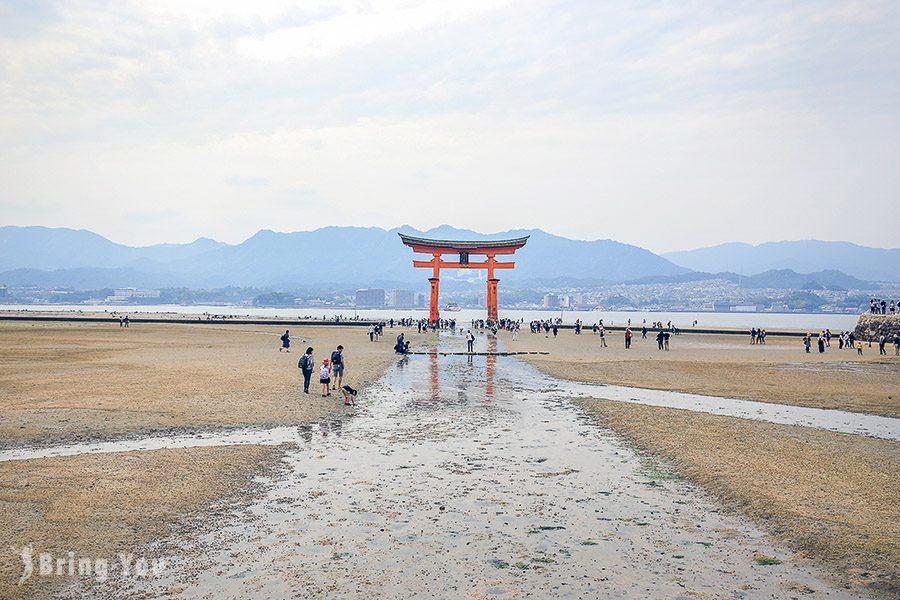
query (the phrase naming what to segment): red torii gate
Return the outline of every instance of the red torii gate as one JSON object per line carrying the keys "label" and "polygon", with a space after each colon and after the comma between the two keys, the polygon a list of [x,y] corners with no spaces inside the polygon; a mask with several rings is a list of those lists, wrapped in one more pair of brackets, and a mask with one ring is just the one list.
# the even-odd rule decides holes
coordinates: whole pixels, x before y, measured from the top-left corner
{"label": "red torii gate", "polygon": [[[413,266],[420,268],[433,268],[433,275],[430,279],[430,307],[429,320],[433,323],[439,319],[439,281],[441,268],[468,269],[487,269],[487,319],[496,323],[498,319],[498,279],[494,277],[494,269],[513,269],[515,262],[497,262],[494,258],[498,255],[512,255],[518,249],[525,245],[530,236],[515,239],[490,241],[486,240],[464,241],[432,240],[405,235],[401,233],[400,237],[403,243],[412,248],[413,252],[433,255],[431,260],[413,260]],[[458,261],[452,262],[440,260],[443,254],[458,254]],[[487,260],[480,262],[470,262],[469,255],[485,255]]]}

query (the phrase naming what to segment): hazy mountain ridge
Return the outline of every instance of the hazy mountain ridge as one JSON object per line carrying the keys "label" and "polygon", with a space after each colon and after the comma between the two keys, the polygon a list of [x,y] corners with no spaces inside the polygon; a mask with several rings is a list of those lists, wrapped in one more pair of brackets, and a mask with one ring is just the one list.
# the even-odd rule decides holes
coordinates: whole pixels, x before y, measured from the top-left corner
{"label": "hazy mountain ridge", "polygon": [[23,269],[36,269],[52,271],[61,269],[94,268],[116,268],[149,262],[165,263],[202,254],[226,245],[207,238],[200,238],[188,244],[160,244],[142,247],[133,247],[113,242],[91,231],[63,228],[2,226],[0,230],[0,271]]}
{"label": "hazy mountain ridge", "polygon": [[[665,283],[726,279],[746,287],[810,289],[849,289],[866,287],[865,278],[833,267],[804,272],[792,267],[770,269],[748,276],[725,269],[688,269],[644,249],[612,240],[581,241],[565,238],[534,229],[485,234],[444,225],[422,232],[407,225],[389,230],[373,227],[328,227],[310,231],[285,233],[262,229],[240,244],[230,245],[203,237],[189,244],[161,244],[136,248],[116,243],[90,231],[40,227],[0,227],[0,283],[19,285],[65,286],[80,289],[129,286],[146,287],[305,286],[325,284],[364,286],[386,281],[421,287],[428,274],[411,266],[415,254],[400,243],[397,232],[441,239],[497,239],[530,236],[528,244],[507,260],[515,261],[516,269],[497,273],[506,284],[533,286],[556,281],[574,285],[600,282]],[[695,263],[736,260],[739,254],[759,248],[745,244],[727,244],[724,257],[716,258],[718,247],[671,254],[686,263],[699,256]],[[444,284],[454,287],[484,280],[484,271],[444,271]],[[834,242],[775,242],[795,247],[812,243],[900,256],[900,250],[881,250]],[[869,272],[892,271],[867,263]]]}
{"label": "hazy mountain ridge", "polygon": [[[498,239],[531,235],[529,243],[512,258],[518,264],[514,270],[499,272],[501,279],[510,282],[561,277],[618,281],[642,276],[679,274],[688,271],[646,250],[610,240],[585,241],[571,240],[536,230],[520,230],[486,234],[444,226],[421,232],[408,226],[389,230],[372,227],[328,227],[312,231],[283,233],[263,229],[240,244],[232,245],[201,239],[187,245],[171,244],[134,248],[115,243],[89,231],[67,229],[0,227],[0,278],[18,285],[34,283],[83,287],[72,283],[81,275],[95,286],[106,276],[114,286],[131,277],[145,286],[271,286],[328,282],[359,285],[382,280],[421,284],[428,275],[411,267],[414,253],[399,241],[398,231],[425,237],[468,239],[487,238]],[[460,279],[483,277],[483,273],[467,270]],[[458,277],[456,272],[445,272],[448,282]]]}
{"label": "hazy mountain ridge", "polygon": [[731,272],[746,275],[755,275],[769,271],[788,269],[803,273],[837,270],[856,278],[868,281],[900,281],[900,249],[885,249],[868,247],[846,242],[800,240],[762,243],[756,246],[744,243],[729,243],[711,247],[684,251],[665,253],[661,255],[676,264],[692,270],[712,273]]}

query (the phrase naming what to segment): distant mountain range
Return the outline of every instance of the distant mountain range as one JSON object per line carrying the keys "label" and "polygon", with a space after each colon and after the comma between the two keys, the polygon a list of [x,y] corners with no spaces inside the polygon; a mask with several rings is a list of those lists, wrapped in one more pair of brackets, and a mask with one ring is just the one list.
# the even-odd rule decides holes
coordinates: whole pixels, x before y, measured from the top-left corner
{"label": "distant mountain range", "polygon": [[[396,229],[329,227],[307,232],[280,233],[263,229],[237,246],[205,239],[182,245],[170,244],[142,247],[131,247],[114,243],[90,231],[39,227],[6,227],[0,227],[0,282],[12,285],[57,285],[86,289],[123,286],[154,287],[186,286],[195,287],[253,286],[258,287],[304,287],[323,284],[361,286],[379,282],[423,285],[428,275],[412,267],[413,252],[399,241],[398,232],[441,239],[482,239],[486,235],[445,226],[423,232],[407,226]],[[560,278],[578,280],[621,281],[638,277],[674,275],[689,271],[647,250],[610,240],[578,241],[552,235],[539,230],[516,230],[489,235],[492,240],[530,235],[529,243],[515,255],[516,269],[499,274],[507,282]],[[444,279],[484,279],[481,271],[442,274]]]}
{"label": "distant mountain range", "polygon": [[[789,287],[799,289],[843,289],[867,287],[865,280],[900,281],[900,250],[882,250],[836,242],[782,242],[755,246],[732,244],[660,256],[641,248],[610,240],[583,241],[564,238],[538,230],[514,230],[488,235],[444,225],[424,232],[407,226],[389,230],[377,228],[327,227],[313,231],[286,233],[262,230],[240,244],[231,245],[204,238],[188,244],[164,244],[142,247],[120,245],[90,231],[40,227],[0,227],[0,284],[58,286],[86,289],[130,286],[148,288],[171,287],[209,288],[231,286],[306,288],[325,284],[351,287],[372,285],[424,287],[427,274],[412,267],[413,252],[399,241],[397,232],[439,239],[500,239],[530,235],[529,243],[515,254],[516,269],[499,274],[509,284],[554,287],[619,282],[659,283],[722,278],[750,287]],[[441,278],[450,286],[483,281],[482,271],[445,272]],[[784,247],[785,256],[778,258],[776,247]]]}
{"label": "distant mountain range", "polygon": [[869,281],[900,282],[900,249],[883,249],[867,247],[847,242],[835,242],[811,240],[762,243],[756,246],[744,243],[729,243],[707,248],[667,253],[661,255],[675,264],[691,270],[714,273],[719,272],[731,272],[746,275],[754,275],[773,270],[789,269],[803,273],[830,270],[837,270],[863,280]]}

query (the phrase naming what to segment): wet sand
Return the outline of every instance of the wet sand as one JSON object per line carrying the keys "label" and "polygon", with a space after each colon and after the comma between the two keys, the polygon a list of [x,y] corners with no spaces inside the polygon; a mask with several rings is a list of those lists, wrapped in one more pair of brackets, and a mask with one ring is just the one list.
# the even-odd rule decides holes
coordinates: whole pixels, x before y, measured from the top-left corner
{"label": "wet sand", "polygon": [[223,527],[190,539],[171,537],[160,546],[176,562],[162,577],[146,580],[117,579],[95,587],[85,580],[83,589],[105,597],[125,593],[158,597],[201,598],[280,596],[362,598],[433,597],[490,598],[553,597],[784,597],[812,593],[833,598],[856,597],[830,586],[811,562],[787,552],[746,520],[720,511],[712,499],[662,466],[633,452],[562,396],[546,390],[546,378],[508,357],[414,356],[394,367],[373,387],[356,415],[320,428],[284,456],[283,470],[269,476],[265,493],[228,513]]}
{"label": "wet sand", "polygon": [[633,445],[671,464],[691,481],[711,491],[726,506],[744,512],[800,554],[821,561],[835,573],[834,581],[889,598],[900,594],[900,486],[900,443],[795,426],[780,425],[679,410],[585,398],[576,401],[605,425],[627,438]]}
{"label": "wet sand", "polygon": [[[115,325],[38,323],[28,324],[0,323],[0,395],[3,399],[3,417],[0,421],[0,446],[30,445],[102,439],[197,428],[295,424],[317,420],[341,406],[336,394],[326,400],[318,394],[318,369],[314,371],[310,395],[302,394],[302,377],[296,363],[307,346],[314,346],[317,363],[329,355],[339,343],[344,345],[347,364],[345,382],[360,389],[383,373],[395,359],[392,335],[371,344],[363,327],[327,327],[294,329],[291,353],[279,352],[281,329],[258,326],[133,325],[125,330]],[[411,340],[425,339],[413,331]]]}
{"label": "wet sand", "polygon": [[[835,575],[834,581],[887,598],[900,594],[900,487],[900,443],[802,427],[609,400],[580,398],[575,401],[636,447],[675,466],[688,479],[713,493],[727,506],[744,512],[800,554],[823,562]],[[554,340],[522,333],[516,342],[507,341],[507,349],[551,349],[551,356],[519,357],[548,375],[563,379],[725,395],[788,405],[834,408],[892,416],[900,414],[900,364],[895,357],[878,359],[867,346],[861,361],[852,350],[839,350],[833,345],[825,355],[806,355],[797,341],[770,340],[766,346],[739,345],[733,337],[680,335],[672,338],[670,353],[658,352],[655,340],[640,340],[626,353],[619,335],[607,340],[611,347],[599,349],[596,335],[567,333]]]}
{"label": "wet sand", "polygon": [[[76,584],[113,598],[127,591],[177,597],[298,593],[369,597],[412,592],[481,597],[628,595],[783,597],[813,592],[845,598],[828,574],[779,540],[805,548],[782,529],[797,528],[796,522],[775,520],[782,513],[749,512],[777,535],[772,539],[740,516],[720,511],[718,502],[662,465],[633,452],[556,393],[548,393],[547,381],[506,357],[411,357],[396,369],[389,339],[370,345],[362,328],[347,328],[359,343],[345,344],[354,386],[364,381],[357,417],[315,396],[296,403],[298,353],[278,354],[278,331],[263,327],[150,325],[121,330],[98,325],[35,325],[0,326],[0,364],[15,366],[0,373],[0,389],[26,433],[1,439],[8,447],[34,443],[44,437],[71,442],[199,431],[211,434],[236,425],[262,426],[323,422],[323,427],[304,429],[297,446],[189,448],[16,461],[0,464],[0,502],[20,541],[52,545],[76,538],[80,549],[110,551],[117,546],[182,559],[162,577],[148,582],[117,578],[95,589],[82,578]],[[876,539],[856,519],[896,518],[896,498],[840,480],[826,469],[827,483],[814,487],[803,477],[786,497],[808,521],[807,556],[828,559],[836,574],[863,586],[857,567],[869,569],[882,589],[889,573],[876,555],[892,556],[893,529]],[[720,417],[691,414],[686,423],[701,423],[695,447],[676,437],[691,430],[677,426],[674,439],[655,431],[641,447],[678,464],[685,474],[730,503],[751,506],[754,483],[772,462],[784,464],[783,477],[816,475],[826,455],[857,447],[851,441],[846,447],[832,441],[804,454],[782,440],[776,443],[784,455],[765,456],[756,471],[746,468],[748,499],[702,479],[722,466],[742,472],[716,444],[727,444],[741,429],[705,437]],[[808,503],[807,495],[831,489],[833,480],[839,492],[865,500],[869,513],[851,514],[833,530],[851,532],[843,551],[857,553],[842,564],[827,553],[841,547],[818,544],[828,503]],[[860,477],[884,485],[896,471],[895,445],[854,451],[832,468],[838,473],[861,464]],[[605,422],[637,445],[636,417],[612,420],[612,409],[628,415],[632,405],[615,403]],[[303,331],[319,352],[336,344],[330,327]],[[34,597],[9,583],[5,573],[18,574],[17,557],[0,564],[11,596]],[[694,466],[678,450],[689,448],[712,459]],[[442,348],[457,350],[465,345],[459,336],[444,336]],[[78,507],[76,519],[56,519],[68,504]],[[756,443],[771,444],[776,434],[760,430]],[[747,448],[734,447],[733,459],[748,460]],[[258,486],[246,484],[254,472],[262,475]],[[135,372],[149,385],[131,385]],[[65,399],[67,389],[78,389],[78,398]],[[4,416],[0,431],[15,431]],[[741,427],[768,426],[735,419]],[[388,367],[390,376],[371,384]],[[851,501],[834,505],[852,511]]]}
{"label": "wet sand", "polygon": [[[0,323],[0,446],[7,448],[118,439],[246,426],[285,425],[313,423],[344,409],[336,394],[329,398],[302,394],[302,379],[296,364],[303,349],[312,344],[319,360],[343,342],[348,365],[345,379],[365,396],[367,386],[397,360],[387,339],[371,344],[361,328],[325,328],[294,332],[292,353],[278,352],[280,329],[235,326],[133,325],[125,330],[113,325],[81,324],[16,324]],[[202,514],[199,525],[211,526],[210,504],[237,500],[254,489],[248,478],[282,456],[283,447],[248,445],[233,447],[165,449],[0,462],[0,529],[6,534],[0,567],[0,597],[42,598],[60,590],[68,578],[32,578],[22,586],[16,585],[23,565],[11,549],[31,545],[35,551],[65,558],[67,552],[114,561],[118,551],[129,552],[185,523],[191,514]]]}
{"label": "wet sand", "polygon": [[38,577],[36,557],[35,573],[20,585],[18,580],[23,574],[23,564],[16,552],[29,545],[35,556],[44,552],[65,560],[71,550],[76,558],[104,558],[114,565],[120,552],[142,557],[140,548],[157,538],[183,531],[191,513],[204,513],[203,520],[211,519],[210,507],[213,503],[236,500],[253,489],[251,476],[264,471],[283,454],[279,447],[242,446],[133,452],[21,461],[0,464],[0,529],[3,533],[3,551],[0,555],[0,598],[44,598],[58,593],[73,579],[65,576]]}
{"label": "wet sand", "polygon": [[658,351],[655,339],[641,340],[638,329],[631,349],[625,351],[623,333],[607,333],[607,348],[600,348],[599,337],[587,330],[579,336],[568,330],[560,332],[556,339],[522,332],[515,342],[508,333],[501,334],[506,349],[513,351],[549,351],[550,355],[521,357],[546,374],[570,380],[677,391],[818,408],[837,409],[896,417],[900,417],[900,357],[878,357],[877,346],[864,346],[864,354],[860,358],[853,349],[838,350],[836,341],[822,356],[816,352],[806,354],[799,339],[770,337],[766,345],[749,345],[749,336],[689,334],[671,336],[670,352]]}

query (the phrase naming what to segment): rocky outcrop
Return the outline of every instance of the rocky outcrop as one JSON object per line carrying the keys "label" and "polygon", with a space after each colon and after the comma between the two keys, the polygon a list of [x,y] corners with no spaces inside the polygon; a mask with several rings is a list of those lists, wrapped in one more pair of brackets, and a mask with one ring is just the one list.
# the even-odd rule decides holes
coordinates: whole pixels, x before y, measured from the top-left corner
{"label": "rocky outcrop", "polygon": [[855,331],[855,336],[860,340],[867,340],[871,337],[876,338],[883,333],[888,340],[892,340],[893,336],[900,331],[900,315],[867,314],[860,315]]}

